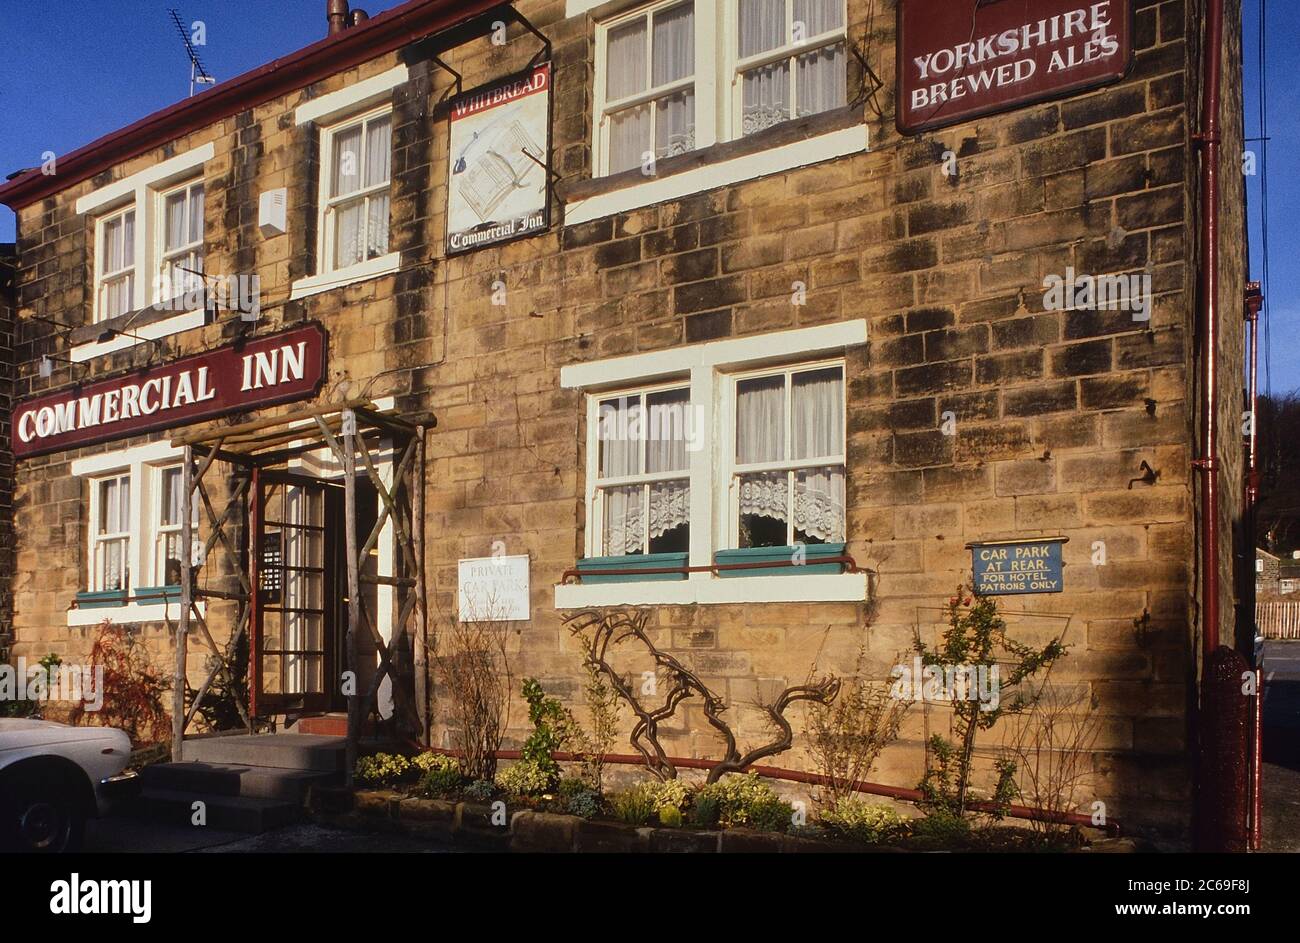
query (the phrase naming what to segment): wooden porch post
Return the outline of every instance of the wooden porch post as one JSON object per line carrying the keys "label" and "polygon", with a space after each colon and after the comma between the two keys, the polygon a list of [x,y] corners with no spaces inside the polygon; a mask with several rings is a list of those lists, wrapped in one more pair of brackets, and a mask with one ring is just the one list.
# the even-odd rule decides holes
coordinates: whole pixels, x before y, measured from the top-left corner
{"label": "wooden porch post", "polygon": [[185,445],[182,469],[182,485],[183,489],[181,539],[181,566],[180,570],[181,590],[181,610],[176,633],[176,664],[173,691],[173,701],[172,762],[183,761],[183,742],[185,723],[185,693],[187,674],[187,641],[193,598],[192,548],[193,536],[193,494],[195,487],[192,446]]}
{"label": "wooden porch post", "polygon": [[356,526],[356,459],[355,452],[357,424],[355,411],[346,409],[341,412],[342,463],[344,475],[345,521],[345,540],[347,564],[348,622],[346,635],[347,669],[351,673],[352,691],[347,696],[348,709],[347,738],[345,752],[345,785],[351,789],[357,759],[361,722],[361,698],[359,672],[359,639],[360,607],[359,568]]}

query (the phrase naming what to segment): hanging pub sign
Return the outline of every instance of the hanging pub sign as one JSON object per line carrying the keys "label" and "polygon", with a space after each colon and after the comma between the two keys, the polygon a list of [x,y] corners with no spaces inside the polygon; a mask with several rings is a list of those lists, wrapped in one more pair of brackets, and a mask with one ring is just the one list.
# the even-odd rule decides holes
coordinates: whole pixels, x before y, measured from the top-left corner
{"label": "hanging pub sign", "polygon": [[309,325],[210,350],[203,353],[18,403],[12,413],[12,446],[15,457],[23,458],[178,426],[224,414],[314,397],[325,377],[327,347],[325,330],[318,324]]}
{"label": "hanging pub sign", "polygon": [[1058,593],[1063,591],[1063,569],[1062,546],[1069,538],[1059,537],[969,544],[973,562],[972,585],[975,593],[981,596]]}
{"label": "hanging pub sign", "polygon": [[549,228],[549,150],[551,66],[547,61],[529,71],[456,97],[450,104],[449,164],[447,253],[465,252],[539,232]]}
{"label": "hanging pub sign", "polygon": [[899,0],[897,31],[897,126],[902,133],[913,134],[1078,91],[1123,78],[1131,62],[1132,0],[979,0],[975,3],[950,0]]}

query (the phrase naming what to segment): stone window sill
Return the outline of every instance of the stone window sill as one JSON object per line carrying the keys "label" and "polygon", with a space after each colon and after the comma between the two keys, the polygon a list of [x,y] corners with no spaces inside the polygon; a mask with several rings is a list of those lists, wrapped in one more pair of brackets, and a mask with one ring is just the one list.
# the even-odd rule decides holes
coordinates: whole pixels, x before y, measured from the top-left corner
{"label": "stone window sill", "polygon": [[869,136],[859,107],[847,107],[788,122],[737,140],[719,143],[693,152],[657,161],[654,175],[648,177],[636,169],[609,176],[561,184],[556,190],[565,207],[565,226],[569,226],[692,194],[781,172],[869,149]]}
{"label": "stone window sill", "polygon": [[[74,346],[69,350],[69,357],[72,361],[80,363],[141,344],[203,326],[209,323],[208,313],[203,310],[180,312],[151,307],[103,321],[80,326],[71,332],[70,340]],[[112,335],[106,340],[99,340],[106,332]]]}
{"label": "stone window sill", "polygon": [[595,584],[563,584],[555,586],[555,609],[566,609],[627,605],[755,604],[787,602],[865,602],[868,594],[868,573],[862,572],[845,574],[802,574],[796,578],[780,579],[717,579],[706,573],[698,573],[683,581],[661,581],[615,582]]}
{"label": "stone window sill", "polygon": [[400,267],[401,259],[401,252],[390,253],[342,269],[338,269],[303,278],[292,282],[290,300],[295,300],[397,272]]}

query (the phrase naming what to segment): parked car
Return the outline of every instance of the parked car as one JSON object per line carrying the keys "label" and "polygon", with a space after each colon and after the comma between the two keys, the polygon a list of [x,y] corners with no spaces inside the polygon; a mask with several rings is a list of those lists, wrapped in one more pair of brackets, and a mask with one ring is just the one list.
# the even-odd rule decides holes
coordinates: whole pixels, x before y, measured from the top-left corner
{"label": "parked car", "polygon": [[48,853],[76,850],[82,842],[87,818],[104,812],[111,804],[136,792],[138,781],[134,772],[124,772],[132,752],[129,737],[123,731],[106,727],[76,727],[48,721],[0,718],[0,849]]}

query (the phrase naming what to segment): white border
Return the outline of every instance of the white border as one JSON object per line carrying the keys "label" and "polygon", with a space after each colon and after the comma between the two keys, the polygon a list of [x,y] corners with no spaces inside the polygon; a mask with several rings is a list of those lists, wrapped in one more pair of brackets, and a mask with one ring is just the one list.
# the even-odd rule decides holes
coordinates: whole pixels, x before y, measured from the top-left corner
{"label": "white border", "polygon": [[130,334],[120,334],[105,342],[94,341],[78,345],[70,350],[69,357],[73,362],[84,362],[103,355],[136,346],[149,340],[164,337],[204,325],[206,320],[206,311],[199,310],[178,315],[130,329]]}
{"label": "white border", "polygon": [[742,364],[760,368],[765,360],[776,360],[796,356],[829,355],[846,347],[866,344],[868,337],[868,323],[864,318],[787,331],[773,332],[561,367],[561,384],[563,388],[594,389],[620,383],[650,381],[658,378],[684,374],[696,367],[724,367]]}
{"label": "white border", "polygon": [[703,575],[705,579],[555,585],[555,609],[564,609],[627,605],[668,605],[803,602],[864,602],[867,598],[867,573],[791,575],[768,577],[759,575],[730,578],[709,578],[709,574],[694,574],[690,577]]}
{"label": "white border", "polygon": [[406,65],[399,65],[391,69],[334,92],[328,93],[299,106],[294,110],[295,125],[301,125],[311,121],[332,120],[354,109],[367,108],[381,101],[396,87],[408,81],[409,71]]}
{"label": "white border", "polygon": [[102,211],[117,201],[126,202],[136,190],[166,182],[174,178],[189,174],[214,157],[215,150],[213,142],[201,146],[173,157],[86,194],[76,200],[75,213],[80,214]]}
{"label": "white border", "polygon": [[640,183],[566,204],[564,222],[566,226],[576,225],[619,213],[794,169],[800,167],[869,150],[869,133],[865,123],[807,139],[741,156],[715,164]]}
{"label": "white border", "polygon": [[391,274],[399,270],[401,261],[401,251],[395,251],[346,268],[329,270],[316,275],[308,276],[294,281],[291,286],[290,300],[294,300],[363,281]]}

